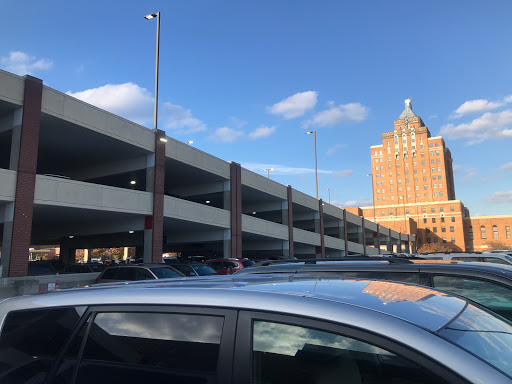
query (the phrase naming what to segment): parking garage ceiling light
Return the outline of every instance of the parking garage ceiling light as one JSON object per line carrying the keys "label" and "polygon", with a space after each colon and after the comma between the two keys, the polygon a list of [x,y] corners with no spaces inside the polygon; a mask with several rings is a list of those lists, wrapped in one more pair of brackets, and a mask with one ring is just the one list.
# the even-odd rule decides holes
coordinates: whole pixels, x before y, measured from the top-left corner
{"label": "parking garage ceiling light", "polygon": [[257,214],[255,213],[257,212],[252,212],[253,215]]}
{"label": "parking garage ceiling light", "polygon": [[129,233],[132,234],[135,232],[132,230],[130,230]]}
{"label": "parking garage ceiling light", "polygon": [[210,200],[206,200],[206,204],[210,204],[211,201]]}
{"label": "parking garage ceiling light", "polygon": [[73,235],[69,235],[70,240],[71,239],[75,237]]}
{"label": "parking garage ceiling light", "polygon": [[137,181],[133,180],[129,182],[131,183],[130,184],[134,185],[137,183],[135,182]]}

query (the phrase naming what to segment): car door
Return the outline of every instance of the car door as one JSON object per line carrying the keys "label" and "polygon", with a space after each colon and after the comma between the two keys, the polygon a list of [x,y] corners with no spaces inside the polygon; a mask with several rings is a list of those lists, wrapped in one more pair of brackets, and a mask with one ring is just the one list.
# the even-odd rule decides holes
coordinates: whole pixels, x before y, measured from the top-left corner
{"label": "car door", "polygon": [[206,308],[196,308],[173,306],[140,306],[120,305],[91,307],[87,310],[83,320],[75,331],[48,378],[48,383],[70,384],[155,383],[198,384],[221,383],[231,383],[232,364],[234,345],[234,333],[237,311]]}
{"label": "car door", "polygon": [[234,372],[234,383],[245,383],[338,384],[382,383],[427,384],[467,383],[466,381],[430,359],[391,341],[367,332],[329,323],[301,317],[259,312],[243,311],[239,313],[235,351]]}

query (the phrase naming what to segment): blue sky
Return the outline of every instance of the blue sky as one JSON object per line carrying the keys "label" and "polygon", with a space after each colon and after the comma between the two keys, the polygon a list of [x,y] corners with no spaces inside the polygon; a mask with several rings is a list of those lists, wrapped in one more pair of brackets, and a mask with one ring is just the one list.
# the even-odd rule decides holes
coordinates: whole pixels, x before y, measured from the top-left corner
{"label": "blue sky", "polygon": [[270,178],[315,196],[313,137],[304,133],[316,129],[320,197],[335,204],[340,206],[371,205],[371,179],[370,146],[382,143],[381,134],[393,130],[393,122],[403,110],[405,98],[411,98],[413,109],[423,120],[433,136],[442,135],[454,159],[456,197],[468,207],[472,215],[512,214],[512,50],[510,46],[512,10],[511,1],[344,1],[262,0],[251,2],[217,0],[131,1],[48,1],[4,0],[0,5],[4,17],[0,26],[0,68],[22,75],[29,73],[44,80],[46,85],[75,96],[151,128],[153,113],[156,20],[144,20],[143,15],[161,11],[160,80],[159,90],[160,110],[159,127],[178,140],[193,140],[196,147],[225,160],[238,162],[263,176],[270,167]]}

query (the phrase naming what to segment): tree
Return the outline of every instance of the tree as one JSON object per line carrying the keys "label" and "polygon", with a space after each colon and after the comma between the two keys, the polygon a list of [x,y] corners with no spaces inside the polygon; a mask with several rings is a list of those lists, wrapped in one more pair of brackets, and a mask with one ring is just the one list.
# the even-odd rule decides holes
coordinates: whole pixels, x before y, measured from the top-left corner
{"label": "tree", "polygon": [[454,250],[449,244],[439,243],[424,243],[419,247],[417,251],[418,253],[429,252],[453,252]]}
{"label": "tree", "polygon": [[509,249],[509,245],[503,242],[498,241],[494,240],[496,241],[488,241],[486,244],[489,250]]}

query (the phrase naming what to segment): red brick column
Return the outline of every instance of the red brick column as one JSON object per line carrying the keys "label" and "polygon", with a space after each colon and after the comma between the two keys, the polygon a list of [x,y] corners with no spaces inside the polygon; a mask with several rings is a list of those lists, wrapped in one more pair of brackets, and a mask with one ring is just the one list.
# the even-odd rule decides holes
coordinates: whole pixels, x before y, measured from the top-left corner
{"label": "red brick column", "polygon": [[155,136],[155,156],[154,179],[153,199],[152,242],[152,262],[157,263],[162,263],[163,245],[163,232],[164,210],[164,201],[165,169],[165,143],[159,139],[166,136],[163,130],[157,130]]}
{"label": "red brick column", "polygon": [[41,108],[43,84],[42,80],[26,75],[25,80],[21,135],[14,207],[12,236],[10,244],[8,273],[9,277],[27,276],[29,251],[31,236],[37,163]]}
{"label": "red brick column", "polygon": [[324,229],[324,220],[323,207],[323,203],[322,199],[319,199],[319,207],[320,235],[320,243],[321,257],[325,259],[325,248]]}
{"label": "red brick column", "polygon": [[289,246],[289,255],[290,257],[294,257],[294,252],[293,229],[293,196],[292,187],[288,185],[287,188],[287,196],[288,218],[288,232],[289,240],[288,238]]}
{"label": "red brick column", "polygon": [[241,184],[241,168],[240,164],[231,161],[230,166],[230,188],[231,192],[230,197],[230,210],[231,218],[230,222],[231,234],[231,247],[230,256],[236,258],[242,257],[242,207]]}

